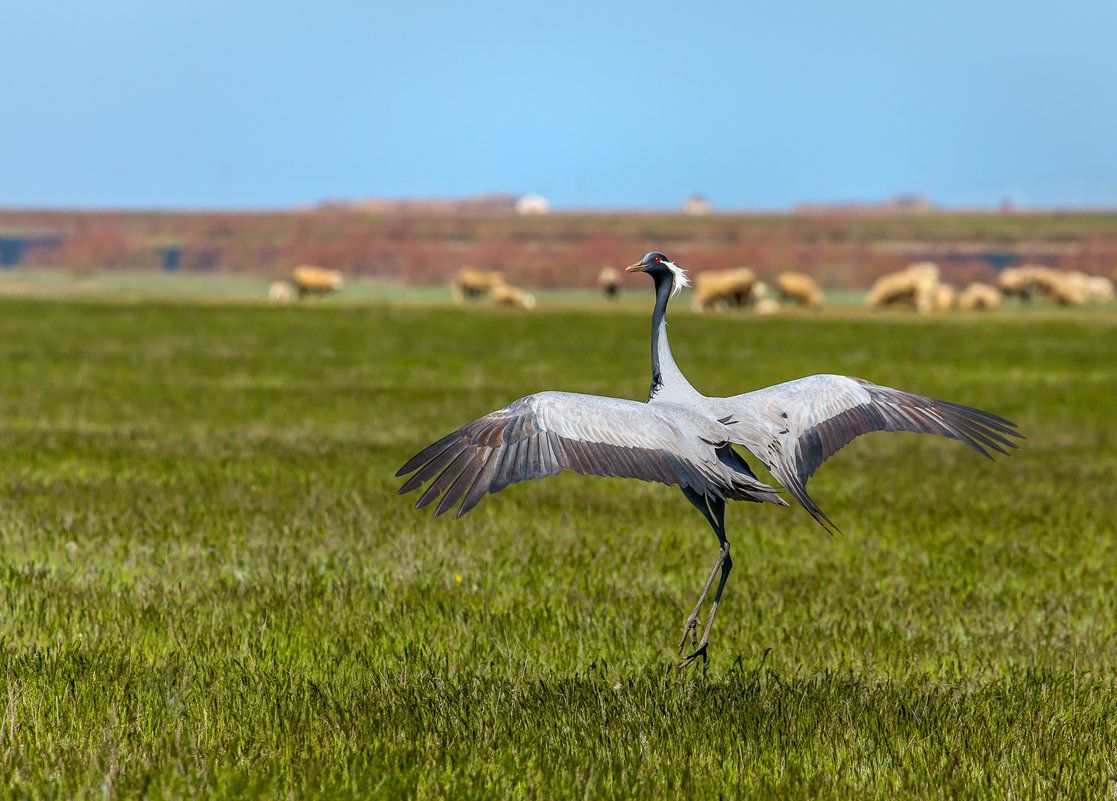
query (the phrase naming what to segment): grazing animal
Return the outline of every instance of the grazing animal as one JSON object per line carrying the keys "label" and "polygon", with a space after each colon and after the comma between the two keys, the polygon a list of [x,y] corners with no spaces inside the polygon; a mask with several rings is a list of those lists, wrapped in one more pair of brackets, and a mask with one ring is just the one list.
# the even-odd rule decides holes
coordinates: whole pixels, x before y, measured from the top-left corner
{"label": "grazing animal", "polygon": [[1000,308],[1002,301],[1002,292],[994,286],[981,282],[972,282],[962,292],[958,300],[958,308],[964,311],[971,311],[990,310]]}
{"label": "grazing animal", "polygon": [[330,294],[339,290],[343,283],[343,276],[339,271],[308,265],[303,265],[295,268],[292,274],[292,280],[300,298],[304,298],[310,295],[323,295]]}
{"label": "grazing animal", "polygon": [[[834,375],[815,375],[732,397],[705,397],[689,383],[673,359],[667,336],[666,311],[671,296],[689,284],[686,273],[660,252],[650,252],[627,270],[645,272],[653,279],[655,291],[651,343],[652,382],[645,402],[551,390],[530,395],[460,428],[419,451],[398,470],[397,478],[410,474],[399,490],[402,495],[428,485],[415,504],[419,509],[437,501],[436,516],[457,505],[458,518],[473,508],[484,496],[521,481],[554,475],[566,470],[593,475],[626,477],[678,487],[709,523],[720,543],[717,558],[694,608],[685,621],[679,653],[690,637],[693,649],[681,665],[707,658],[710,631],[732,564],[724,517],[727,500],[788,505],[777,489],[760,481],[734,446],[740,446],[767,467],[776,480],[826,529],[837,529],[806,492],[806,481],[827,458],[859,435],[874,431],[906,431],[938,434],[964,442],[984,456],[1014,447],[1015,424],[989,413],[881,386],[861,379]],[[697,618],[715,578],[719,579],[700,642]]]}
{"label": "grazing animal", "polygon": [[998,283],[1004,297],[1016,297],[1023,301],[1028,302],[1039,296],[1045,296],[1050,294],[1050,290],[1058,280],[1054,270],[1045,266],[1033,264],[1027,264],[1003,269],[998,276]]}
{"label": "grazing animal", "polygon": [[491,293],[496,286],[503,283],[503,277],[500,272],[481,270],[466,266],[460,269],[455,277],[452,286],[455,302],[461,302],[480,299]]}
{"label": "grazing animal", "polygon": [[612,267],[606,266],[600,272],[598,278],[598,284],[601,289],[606,300],[610,301],[614,301],[618,299],[620,291],[620,273]]}
{"label": "grazing animal", "polygon": [[1090,302],[1107,302],[1115,297],[1113,283],[1103,276],[1096,276],[1073,270],[1069,271],[1059,270],[1040,265],[1027,264],[1002,270],[998,278],[1000,287],[1006,297],[1016,297],[1026,302],[1041,296],[1063,306],[1080,306]]}
{"label": "grazing animal", "polygon": [[935,311],[948,311],[955,307],[957,296],[957,291],[955,287],[948,283],[940,283],[935,290],[932,299],[932,309]]}
{"label": "grazing animal", "polygon": [[804,273],[789,271],[784,271],[777,276],[776,285],[782,300],[812,309],[820,309],[823,304],[823,294],[817,283],[812,277]]}
{"label": "grazing animal", "polygon": [[1107,277],[1089,274],[1079,271],[1070,271],[1064,274],[1063,280],[1075,288],[1086,303],[1105,303],[1113,300],[1115,296],[1114,284]]}
{"label": "grazing animal", "polygon": [[1088,276],[1088,283],[1087,290],[1089,298],[1095,302],[1106,303],[1114,300],[1117,296],[1117,287],[1112,280],[1104,276]]}
{"label": "grazing animal", "polygon": [[746,267],[708,271],[697,274],[693,305],[694,311],[702,311],[722,309],[739,309],[751,307],[764,295],[765,287],[758,280],[754,271]]}
{"label": "grazing animal", "polygon": [[1062,306],[1081,306],[1086,304],[1089,299],[1086,283],[1083,279],[1084,275],[1080,273],[1047,270],[1043,275],[1041,286],[1049,299]]}
{"label": "grazing animal", "polygon": [[500,280],[493,285],[492,290],[493,301],[497,305],[522,310],[533,310],[536,305],[536,300],[533,295],[521,289],[509,285]]}
{"label": "grazing animal", "polygon": [[268,299],[273,302],[285,303],[293,301],[296,296],[296,291],[291,282],[285,281],[276,281],[269,285],[268,292]]}
{"label": "grazing animal", "polygon": [[775,300],[768,297],[762,297],[755,303],[754,310],[756,314],[764,316],[776,314],[780,311],[780,304]]}
{"label": "grazing animal", "polygon": [[930,262],[921,262],[910,266],[902,270],[882,276],[870,287],[866,299],[867,304],[874,308],[896,307],[910,309],[922,314],[934,309],[935,295],[940,282],[938,266]]}

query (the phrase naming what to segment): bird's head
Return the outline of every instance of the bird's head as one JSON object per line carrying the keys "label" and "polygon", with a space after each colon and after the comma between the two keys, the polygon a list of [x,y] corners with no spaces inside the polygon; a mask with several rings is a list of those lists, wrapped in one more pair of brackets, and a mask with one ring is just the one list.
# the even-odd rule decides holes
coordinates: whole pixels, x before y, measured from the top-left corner
{"label": "bird's head", "polygon": [[653,251],[646,253],[640,261],[626,268],[626,272],[644,272],[650,274],[658,286],[662,280],[670,280],[672,293],[677,293],[681,288],[690,286],[690,282],[685,271],[678,266],[662,253]]}

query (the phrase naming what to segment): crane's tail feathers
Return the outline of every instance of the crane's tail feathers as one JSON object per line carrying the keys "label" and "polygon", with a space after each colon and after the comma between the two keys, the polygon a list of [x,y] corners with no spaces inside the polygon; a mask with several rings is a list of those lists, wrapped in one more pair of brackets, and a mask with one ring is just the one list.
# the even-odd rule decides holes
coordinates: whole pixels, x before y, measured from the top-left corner
{"label": "crane's tail feathers", "polygon": [[833,535],[837,536],[841,535],[841,531],[837,526],[820,508],[809,495],[806,490],[806,479],[794,473],[782,474],[773,473],[777,479],[788,491],[792,496],[824,529]]}

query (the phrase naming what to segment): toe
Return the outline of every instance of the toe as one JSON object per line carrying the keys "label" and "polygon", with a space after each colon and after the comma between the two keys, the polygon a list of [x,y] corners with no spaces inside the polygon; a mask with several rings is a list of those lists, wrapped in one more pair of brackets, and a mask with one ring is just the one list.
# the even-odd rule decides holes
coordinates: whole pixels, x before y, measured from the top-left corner
{"label": "toe", "polygon": [[694,663],[699,657],[708,662],[707,643],[702,643],[694,652],[685,657],[679,668],[685,668]]}

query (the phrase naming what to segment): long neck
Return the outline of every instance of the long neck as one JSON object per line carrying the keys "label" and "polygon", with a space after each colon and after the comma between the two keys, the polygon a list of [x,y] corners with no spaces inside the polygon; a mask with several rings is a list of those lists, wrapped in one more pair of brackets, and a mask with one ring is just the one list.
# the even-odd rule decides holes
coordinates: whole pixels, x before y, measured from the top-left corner
{"label": "long neck", "polygon": [[656,299],[652,317],[651,355],[652,359],[652,380],[648,400],[680,400],[700,395],[689,383],[677,365],[672,355],[667,335],[666,310],[672,291],[672,279],[665,275],[654,275]]}

